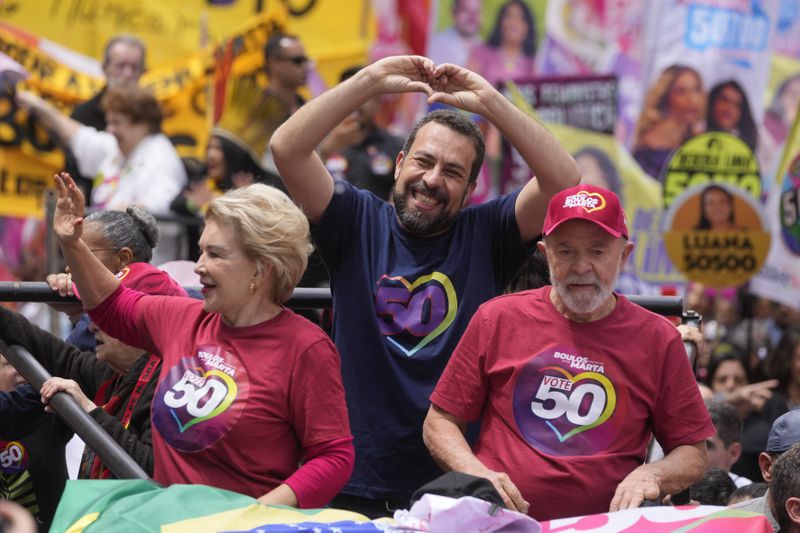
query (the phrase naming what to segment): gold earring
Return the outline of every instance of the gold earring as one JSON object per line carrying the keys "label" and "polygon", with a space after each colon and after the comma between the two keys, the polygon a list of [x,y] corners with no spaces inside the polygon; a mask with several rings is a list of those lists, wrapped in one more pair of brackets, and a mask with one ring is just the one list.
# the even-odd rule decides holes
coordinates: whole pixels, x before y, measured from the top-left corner
{"label": "gold earring", "polygon": [[253,280],[249,286],[250,291],[254,294],[256,292],[257,286],[256,282],[254,281]]}

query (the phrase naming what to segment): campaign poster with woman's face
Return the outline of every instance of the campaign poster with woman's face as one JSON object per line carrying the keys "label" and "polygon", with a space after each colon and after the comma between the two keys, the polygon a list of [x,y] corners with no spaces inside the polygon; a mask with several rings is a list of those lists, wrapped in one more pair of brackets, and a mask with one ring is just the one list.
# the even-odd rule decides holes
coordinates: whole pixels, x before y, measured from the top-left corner
{"label": "campaign poster with woman's face", "polygon": [[[652,4],[647,33],[652,58],[643,75],[646,88],[642,95],[639,118],[634,128],[630,144],[633,155],[647,173],[663,182],[667,180],[666,169],[674,160],[675,153],[691,138],[703,132],[724,132],[741,140],[753,154],[758,150],[758,125],[761,119],[761,104],[769,70],[770,41],[779,8],[777,0],[754,3],[748,0],[663,0]],[[710,181],[719,181],[725,169],[705,168]]]}
{"label": "campaign poster with woman's face", "polygon": [[437,63],[454,63],[478,72],[493,84],[531,76],[535,71],[535,58],[542,39],[545,3],[528,0],[442,0],[431,3],[430,29],[427,48],[428,56]]}
{"label": "campaign poster with woman's face", "polygon": [[711,287],[721,288],[739,286],[758,273],[765,261],[770,248],[771,238],[760,204],[740,188],[720,183],[711,183],[691,187],[675,199],[665,218],[664,244],[673,263],[689,280]]}

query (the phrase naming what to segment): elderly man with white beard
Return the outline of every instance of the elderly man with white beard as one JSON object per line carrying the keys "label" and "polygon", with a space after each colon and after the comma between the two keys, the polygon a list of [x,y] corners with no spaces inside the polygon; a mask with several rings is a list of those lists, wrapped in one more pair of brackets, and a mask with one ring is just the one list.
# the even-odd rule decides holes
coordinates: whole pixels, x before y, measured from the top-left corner
{"label": "elderly man with white beard", "polygon": [[[444,468],[490,479],[508,506],[542,520],[628,509],[684,489],[703,476],[708,460],[705,439],[715,432],[695,382],[679,333],[666,319],[633,304],[612,289],[633,248],[618,197],[608,190],[585,184],[568,188],[553,196],[548,206],[540,248],[548,260],[552,286],[498,297],[481,306],[472,319],[432,395],[423,437],[432,457]],[[666,455],[661,461],[643,464],[651,434],[663,445]],[[480,437],[471,449],[463,435],[467,423],[477,420],[481,420]]]}

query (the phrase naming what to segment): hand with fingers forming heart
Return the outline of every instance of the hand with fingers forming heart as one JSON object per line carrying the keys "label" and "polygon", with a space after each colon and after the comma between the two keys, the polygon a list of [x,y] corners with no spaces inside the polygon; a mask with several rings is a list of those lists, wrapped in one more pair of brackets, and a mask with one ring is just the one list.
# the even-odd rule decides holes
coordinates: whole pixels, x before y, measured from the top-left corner
{"label": "hand with fingers forming heart", "polygon": [[435,91],[428,99],[429,103],[437,102],[455,107],[469,112],[486,115],[486,103],[498,93],[489,82],[479,75],[465,68],[452,64],[443,64],[435,67],[431,75],[430,84]]}
{"label": "hand with fingers forming heart", "polygon": [[430,96],[434,91],[431,83],[435,83],[435,78],[433,73],[435,66],[430,59],[420,56],[391,56],[383,59],[371,65],[368,71],[376,94],[384,94],[414,92],[422,92]]}

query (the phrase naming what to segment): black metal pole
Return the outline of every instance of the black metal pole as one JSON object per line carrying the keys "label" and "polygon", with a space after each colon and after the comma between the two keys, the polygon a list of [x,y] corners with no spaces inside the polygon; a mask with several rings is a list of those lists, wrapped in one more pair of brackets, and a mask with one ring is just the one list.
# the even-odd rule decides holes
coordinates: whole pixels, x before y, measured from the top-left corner
{"label": "black metal pole", "polygon": [[[63,298],[49,288],[46,282],[0,282],[0,302],[29,302],[62,303],[78,302],[77,298],[71,297]],[[286,305],[293,309],[324,309],[332,307],[330,288],[296,288]],[[680,316],[683,311],[683,298],[678,296],[650,296],[632,295],[626,297],[631,301],[653,312],[666,316]],[[190,289],[196,289],[199,287],[186,287]]]}
{"label": "black metal pole", "polygon": [[14,282],[4,281],[0,283],[0,301],[9,302],[31,302],[54,303],[76,303],[80,301],[75,297],[61,297],[58,293],[53,291],[46,282]]}
{"label": "black metal pole", "polygon": [[[56,191],[51,188],[47,188],[44,194],[45,216],[45,222],[46,232],[45,236],[46,256],[46,272],[60,272],[60,257],[58,241],[53,226],[54,215],[57,198]],[[51,308],[48,313],[49,317],[49,332],[55,335],[57,334],[60,315],[56,310]]]}
{"label": "black metal pole", "polygon": [[[81,438],[89,448],[95,452],[116,477],[123,479],[150,479],[147,474],[97,423],[93,418],[86,413],[68,393],[60,392],[51,397],[50,405]],[[18,345],[10,345],[5,357],[17,370],[36,390],[40,390],[43,383],[51,377],[49,374],[27,349]]]}
{"label": "black metal pole", "polygon": [[655,313],[665,316],[671,316],[680,317],[683,312],[683,298],[679,296],[661,296],[625,295],[630,301]]}

